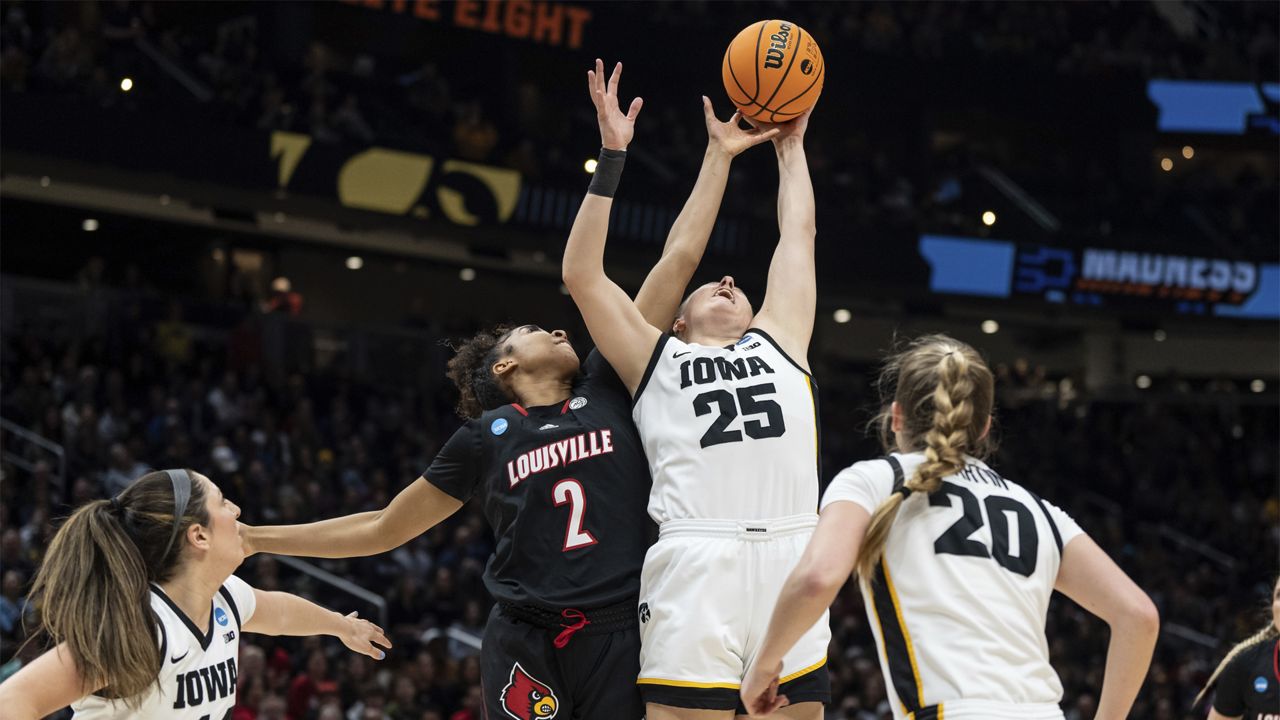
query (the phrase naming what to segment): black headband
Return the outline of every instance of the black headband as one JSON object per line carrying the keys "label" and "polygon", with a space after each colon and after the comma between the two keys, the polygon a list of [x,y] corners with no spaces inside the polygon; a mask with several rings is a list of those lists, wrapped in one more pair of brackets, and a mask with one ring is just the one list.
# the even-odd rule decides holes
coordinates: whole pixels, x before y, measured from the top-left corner
{"label": "black headband", "polygon": [[161,557],[167,557],[182,529],[182,520],[185,514],[192,493],[192,481],[188,471],[181,469],[163,471],[168,475],[172,484],[174,499],[174,512],[173,527],[169,541]]}

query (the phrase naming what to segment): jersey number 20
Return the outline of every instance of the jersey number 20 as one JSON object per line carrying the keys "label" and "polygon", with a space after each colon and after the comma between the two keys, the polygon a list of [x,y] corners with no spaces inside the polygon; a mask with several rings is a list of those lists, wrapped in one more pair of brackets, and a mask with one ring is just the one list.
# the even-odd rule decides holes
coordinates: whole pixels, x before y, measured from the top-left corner
{"label": "jersey number 20", "polygon": [[1038,535],[1032,513],[1025,505],[1009,497],[994,495],[987,496],[983,503],[991,526],[992,546],[990,550],[981,542],[970,537],[983,526],[983,513],[976,496],[963,486],[943,480],[941,489],[929,496],[929,505],[937,507],[952,507],[948,495],[961,499],[963,515],[934,542],[935,553],[990,558],[1009,571],[1028,577],[1033,574],[1037,563]]}
{"label": "jersey number 20", "polygon": [[[781,407],[772,399],[758,397],[776,392],[775,386],[771,382],[748,387],[738,388],[735,395],[721,389],[704,392],[695,397],[693,404],[696,416],[701,416],[712,412],[712,404],[718,408],[719,415],[701,438],[700,447],[705,448],[725,443],[742,441],[744,430],[748,437],[755,439],[778,437],[785,433],[785,424]],[[764,419],[744,419],[743,430],[729,430],[729,425],[739,416],[739,408],[744,416],[764,414]]]}

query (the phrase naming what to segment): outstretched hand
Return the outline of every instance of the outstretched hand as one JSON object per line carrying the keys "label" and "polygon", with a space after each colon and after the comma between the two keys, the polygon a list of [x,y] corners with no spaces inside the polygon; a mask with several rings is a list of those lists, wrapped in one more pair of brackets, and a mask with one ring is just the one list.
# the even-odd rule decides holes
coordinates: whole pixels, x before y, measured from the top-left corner
{"label": "outstretched hand", "polygon": [[625,150],[634,135],[634,124],[643,104],[642,98],[638,97],[634,99],[625,115],[621,112],[618,100],[618,87],[622,69],[622,62],[617,63],[606,85],[602,60],[596,59],[595,68],[587,73],[590,93],[596,109],[601,135],[602,146],[608,149]]}
{"label": "outstretched hand", "polygon": [[385,656],[385,652],[374,645],[375,641],[384,648],[390,649],[392,646],[382,628],[366,620],[358,619],[358,612],[352,612],[345,616],[348,625],[345,632],[340,637],[341,641],[351,650],[371,657],[376,660],[382,660]]}
{"label": "outstretched hand", "polygon": [[777,127],[744,129],[741,125],[742,119],[741,112],[735,112],[727,122],[720,122],[716,116],[710,100],[704,95],[702,99],[709,144],[732,157],[749,148],[773,138],[782,131]]}
{"label": "outstretched hand", "polygon": [[764,130],[776,129],[780,131],[772,138],[776,144],[788,138],[794,137],[802,140],[807,129],[810,117],[817,102],[799,116],[789,121],[778,123],[765,122],[748,118],[747,122],[757,129]]}
{"label": "outstretched hand", "polygon": [[740,696],[750,717],[768,716],[789,703],[787,696],[778,694],[782,663],[778,662],[772,670],[761,669],[758,664],[753,664],[748,670],[740,688]]}

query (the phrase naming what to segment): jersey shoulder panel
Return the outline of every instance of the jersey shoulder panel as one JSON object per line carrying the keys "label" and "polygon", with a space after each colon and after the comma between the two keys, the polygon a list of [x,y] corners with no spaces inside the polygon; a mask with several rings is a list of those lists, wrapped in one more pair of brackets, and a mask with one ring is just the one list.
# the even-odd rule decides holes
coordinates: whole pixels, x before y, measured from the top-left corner
{"label": "jersey shoulder panel", "polygon": [[844,501],[851,501],[861,506],[869,512],[874,513],[881,503],[892,493],[896,480],[895,467],[885,458],[872,460],[860,461],[839,472],[829,485],[823,497],[820,508],[824,509],[832,503]]}

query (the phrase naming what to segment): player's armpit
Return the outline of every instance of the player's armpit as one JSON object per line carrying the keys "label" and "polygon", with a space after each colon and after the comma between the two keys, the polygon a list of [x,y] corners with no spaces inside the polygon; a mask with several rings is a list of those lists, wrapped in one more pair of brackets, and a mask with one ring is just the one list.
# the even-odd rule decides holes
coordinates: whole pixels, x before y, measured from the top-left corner
{"label": "player's armpit", "polygon": [[66,645],[62,643],[40,656],[0,686],[0,707],[4,708],[4,717],[14,720],[38,720],[101,688],[86,687]]}

